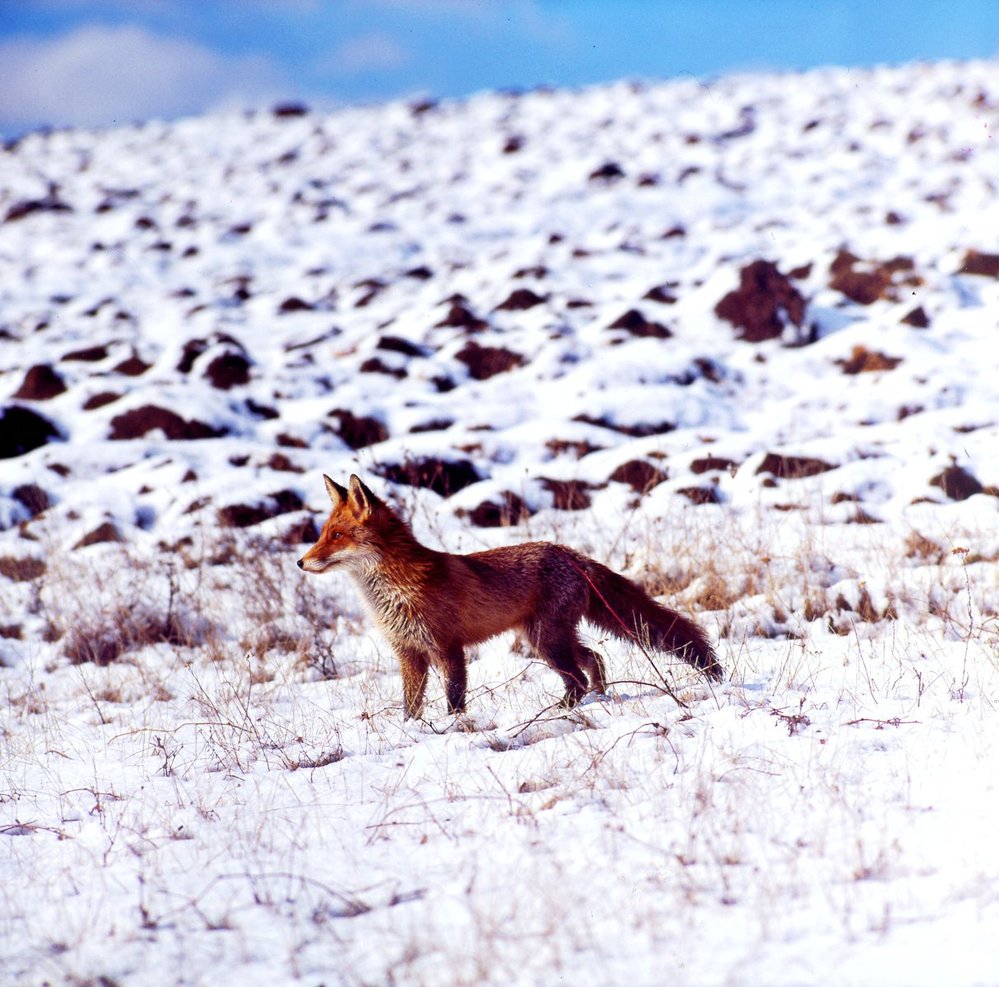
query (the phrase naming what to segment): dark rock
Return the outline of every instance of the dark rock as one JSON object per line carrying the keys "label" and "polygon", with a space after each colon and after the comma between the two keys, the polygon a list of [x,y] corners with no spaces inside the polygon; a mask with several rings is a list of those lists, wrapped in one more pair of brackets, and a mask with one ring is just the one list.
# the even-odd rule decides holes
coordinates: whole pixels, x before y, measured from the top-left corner
{"label": "dark rock", "polygon": [[630,309],[607,327],[611,329],[622,329],[637,337],[670,338],[673,334],[667,327],[657,322],[646,319],[638,309]]}
{"label": "dark rock", "polygon": [[644,493],[668,479],[668,474],[645,460],[632,460],[618,466],[610,475],[609,480],[628,484],[636,493]]}
{"label": "dark rock", "polygon": [[794,479],[813,476],[837,468],[817,458],[767,453],[762,462],[756,471],[756,475],[768,473],[777,478]]}
{"label": "dark rock", "polygon": [[963,264],[958,273],[987,277],[999,278],[999,254],[981,252],[971,249],[966,252]]}
{"label": "dark rock", "polygon": [[336,409],[328,414],[338,421],[334,431],[351,449],[360,449],[384,441],[389,437],[389,433],[384,423],[372,417],[366,416],[357,416],[347,409]]}
{"label": "dark rock", "polygon": [[690,462],[690,468],[691,472],[698,475],[706,472],[719,471],[730,472],[739,465],[730,459],[708,455]]}
{"label": "dark rock", "polygon": [[52,505],[48,493],[35,483],[21,484],[13,489],[12,496],[27,509],[32,518],[47,510]]}
{"label": "dark rock", "polygon": [[804,320],[805,300],[788,278],[771,261],[757,260],[740,270],[740,287],[723,297],[715,307],[715,314],[741,330],[738,337],[748,342],[757,342],[780,338],[788,321],[800,328]]}
{"label": "dark rock", "polygon": [[287,314],[304,311],[313,311],[315,306],[296,296],[292,296],[283,300],[278,308],[278,314]]}
{"label": "dark rock", "polygon": [[521,355],[502,347],[482,346],[474,342],[469,342],[455,357],[467,366],[472,377],[477,380],[484,380],[496,375],[524,365],[526,359]]}
{"label": "dark rock", "polygon": [[98,543],[119,542],[123,540],[122,536],[116,525],[112,522],[106,521],[93,530],[82,537],[72,548],[78,549],[90,546]]}
{"label": "dark rock", "polygon": [[54,186],[50,186],[48,194],[42,198],[26,200],[20,200],[12,204],[8,209],[3,222],[14,222],[36,213],[45,212],[73,212],[72,207],[58,196],[58,189]]}
{"label": "dark rock", "polygon": [[253,526],[266,520],[272,516],[268,510],[258,505],[234,504],[218,509],[218,522],[222,527],[237,528],[244,528]]}
{"label": "dark rock", "polygon": [[448,313],[441,321],[435,324],[439,327],[445,327],[462,328],[469,332],[478,332],[488,327],[488,323],[475,315],[465,300],[455,299],[451,303]]}
{"label": "dark rock", "polygon": [[271,112],[277,118],[295,118],[305,116],[309,111],[308,106],[304,103],[296,101],[283,101],[274,105]]}
{"label": "dark rock", "polygon": [[612,184],[624,178],[626,174],[622,167],[615,162],[607,162],[590,173],[589,180],[600,182],[607,184]]}
{"label": "dark rock", "polygon": [[706,487],[687,487],[678,489],[677,493],[687,498],[691,503],[695,505],[716,504],[721,502],[720,496],[716,487],[712,486]]}
{"label": "dark rock", "polygon": [[133,377],[142,375],[150,368],[151,364],[147,363],[133,353],[131,356],[120,363],[113,368],[114,372],[127,376]]}
{"label": "dark rock", "polygon": [[900,256],[885,262],[864,262],[848,251],[840,249],[830,268],[832,275],[830,287],[840,292],[850,299],[860,304],[869,305],[880,299],[898,301],[898,288],[903,285],[913,287],[921,285],[923,280],[913,273],[915,263],[909,258]]}
{"label": "dark rock", "polygon": [[272,406],[259,403],[252,398],[247,398],[246,403],[247,409],[250,413],[263,420],[273,420],[280,417],[280,412]]}
{"label": "dark rock", "polygon": [[284,454],[276,452],[272,454],[266,464],[269,469],[279,472],[303,473],[304,469],[292,462],[290,458]]}
{"label": "dark rock", "polygon": [[877,372],[890,370],[895,368],[902,362],[902,358],[890,357],[880,352],[872,351],[861,345],[853,346],[850,358],[846,359],[839,359],[835,361],[845,374],[854,375],[866,372]]}
{"label": "dark rock", "polygon": [[929,317],[922,306],[918,306],[911,311],[899,321],[905,324],[917,328],[927,328],[931,325]]}
{"label": "dark rock", "polygon": [[571,454],[578,460],[595,451],[598,451],[605,447],[591,443],[586,440],[569,440],[556,438],[547,440],[544,447],[555,457],[567,454]]}
{"label": "dark rock", "polygon": [[959,466],[953,465],[948,467],[929,481],[931,485],[940,488],[948,498],[958,501],[963,501],[976,494],[984,492],[984,487],[978,479]]}
{"label": "dark rock", "polygon": [[638,438],[664,434],[675,430],[675,424],[667,422],[653,423],[641,423],[633,425],[626,425],[613,422],[605,417],[597,417],[584,414],[574,416],[573,421],[580,422],[605,428],[623,434]]}
{"label": "dark rock", "polygon": [[397,464],[384,465],[377,470],[378,475],[391,482],[432,490],[441,496],[446,497],[482,479],[472,463],[467,460],[446,461],[430,457]]}
{"label": "dark rock", "polygon": [[379,279],[368,278],[356,283],[353,287],[365,289],[363,293],[354,304],[354,308],[365,308],[373,301],[388,287],[387,283]]}
{"label": "dark rock", "polygon": [[73,351],[64,355],[61,360],[66,361],[97,362],[106,358],[109,354],[108,346],[102,345],[98,345]]}
{"label": "dark rock", "polygon": [[541,485],[553,496],[555,509],[572,511],[588,509],[593,504],[589,492],[594,489],[591,485],[583,481],[569,481],[540,478]]}
{"label": "dark rock", "polygon": [[496,311],[518,311],[527,310],[545,302],[545,298],[526,288],[521,288],[513,291],[501,304],[497,306]]}
{"label": "dark rock", "polygon": [[549,276],[549,269],[543,265],[539,264],[519,269],[513,273],[513,278],[531,278],[537,280],[542,280]]}
{"label": "dark rock", "polygon": [[37,401],[48,400],[68,390],[62,378],[50,365],[40,364],[32,367],[27,371],[19,388],[12,397],[17,399]]}
{"label": "dark rock", "polygon": [[219,429],[196,420],[187,420],[172,411],[152,405],[145,405],[120,414],[111,420],[110,439],[115,440],[127,440],[139,438],[157,429],[161,430],[169,440],[187,440],[216,438],[226,434],[226,429]]}
{"label": "dark rock", "polygon": [[245,354],[239,351],[229,351],[220,354],[212,359],[205,370],[205,376],[216,389],[228,390],[235,386],[241,386],[249,383],[251,363]]}
{"label": "dark rock", "polygon": [[61,436],[54,424],[46,418],[27,408],[13,404],[0,411],[0,459],[19,457]]}
{"label": "dark rock", "polygon": [[82,405],[82,410],[94,410],[104,406],[120,399],[123,395],[116,392],[99,392],[88,398]]}
{"label": "dark rock", "polygon": [[509,491],[501,493],[501,502],[497,503],[491,500],[484,501],[472,510],[460,512],[460,516],[466,517],[473,526],[489,528],[513,526],[520,523],[530,517],[532,513],[527,507],[521,498],[515,494]]}
{"label": "dark rock", "polygon": [[27,582],[39,578],[45,574],[47,567],[46,562],[40,558],[29,556],[20,557],[12,556],[2,556],[0,560],[0,576],[15,582]]}
{"label": "dark rock", "polygon": [[428,421],[416,423],[409,430],[411,434],[416,434],[437,431],[442,431],[448,429],[454,424],[454,420],[449,418],[436,418]]}
{"label": "dark rock", "polygon": [[409,107],[410,113],[415,117],[419,117],[432,112],[437,108],[438,104],[436,100],[431,98],[421,98],[412,102]]}
{"label": "dark rock", "polygon": [[670,289],[670,286],[662,285],[650,289],[643,297],[643,299],[663,304],[671,305],[677,303],[677,298]]}
{"label": "dark rock", "polygon": [[383,351],[399,353],[412,357],[420,357],[425,355],[424,350],[416,344],[406,339],[393,336],[383,336],[378,341],[376,348]]}
{"label": "dark rock", "polygon": [[403,379],[408,376],[407,371],[401,367],[392,367],[377,357],[371,357],[362,362],[358,368],[361,373],[381,373],[399,379]]}
{"label": "dark rock", "polygon": [[176,366],[176,370],[185,374],[190,373],[197,358],[207,350],[209,344],[206,340],[200,339],[191,339],[184,344],[181,357]]}
{"label": "dark rock", "polygon": [[305,506],[301,498],[295,491],[286,489],[269,495],[261,502],[254,504],[234,504],[219,509],[218,514],[219,524],[224,527],[244,528],[252,526],[274,517],[303,510]]}
{"label": "dark rock", "polygon": [[285,545],[290,546],[302,544],[312,544],[319,539],[319,529],[312,517],[306,517],[299,521],[292,523],[283,533],[280,537],[280,542]]}

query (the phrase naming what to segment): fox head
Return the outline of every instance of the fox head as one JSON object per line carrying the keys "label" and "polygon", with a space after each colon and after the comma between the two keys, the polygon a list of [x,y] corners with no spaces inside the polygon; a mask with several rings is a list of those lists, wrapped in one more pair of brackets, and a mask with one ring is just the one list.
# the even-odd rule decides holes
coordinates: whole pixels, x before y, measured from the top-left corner
{"label": "fox head", "polygon": [[320,533],[319,539],[296,564],[306,572],[320,573],[335,567],[361,568],[378,562],[380,555],[380,539],[377,522],[379,515],[391,511],[362,482],[355,474],[349,478],[349,491],[324,474],[323,479],[332,504],[332,510]]}

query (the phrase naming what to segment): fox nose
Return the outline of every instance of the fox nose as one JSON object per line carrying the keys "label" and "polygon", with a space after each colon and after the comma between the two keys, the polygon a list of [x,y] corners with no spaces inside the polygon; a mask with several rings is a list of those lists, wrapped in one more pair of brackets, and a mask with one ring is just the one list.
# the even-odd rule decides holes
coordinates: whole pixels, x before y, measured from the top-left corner
{"label": "fox nose", "polygon": [[304,569],[303,559],[298,559],[297,564],[300,569]]}

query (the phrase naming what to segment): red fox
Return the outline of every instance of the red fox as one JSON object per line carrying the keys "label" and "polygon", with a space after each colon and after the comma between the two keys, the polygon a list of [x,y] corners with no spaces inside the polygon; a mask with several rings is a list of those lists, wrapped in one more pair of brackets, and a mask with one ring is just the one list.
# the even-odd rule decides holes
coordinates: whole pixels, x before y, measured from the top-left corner
{"label": "red fox", "polygon": [[577,626],[582,617],[616,637],[646,642],[657,650],[675,652],[714,681],[724,674],[704,631],[688,618],[653,601],[637,584],[567,547],[550,542],[535,542],[461,555],[434,551],[419,543],[406,522],[356,476],[350,476],[349,490],[323,475],[333,509],[316,542],[297,563],[302,570],[318,574],[337,567],[352,576],[378,626],[392,646],[401,667],[405,718],[420,718],[429,668],[435,665],[444,676],[449,713],[463,713],[466,700],[466,648],[511,629],[520,630],[538,655],[560,675],[565,686],[564,705],[573,706],[590,690],[605,691],[603,660],[579,640]]}

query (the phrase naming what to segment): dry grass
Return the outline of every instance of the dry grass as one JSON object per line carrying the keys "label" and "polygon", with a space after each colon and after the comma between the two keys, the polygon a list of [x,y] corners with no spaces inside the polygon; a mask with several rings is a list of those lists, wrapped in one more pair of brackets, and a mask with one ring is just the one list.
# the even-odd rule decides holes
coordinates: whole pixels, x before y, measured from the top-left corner
{"label": "dry grass", "polygon": [[[342,631],[347,618],[330,604],[329,585],[303,576],[294,566],[295,553],[286,547],[248,535],[240,538],[227,533],[218,542],[164,547],[150,553],[127,543],[108,543],[69,554],[49,553],[54,562],[5,558],[3,574],[24,584],[23,594],[33,597],[27,608],[43,620],[40,635],[44,641],[58,643],[60,652],[70,664],[101,666],[137,661],[144,649],[162,646],[181,654],[203,653],[222,663],[252,653],[263,665],[271,655],[292,658],[293,664],[312,677],[335,678],[340,670],[335,643],[337,626]],[[23,612],[13,609],[0,630],[0,636],[17,641],[24,637]]]}

